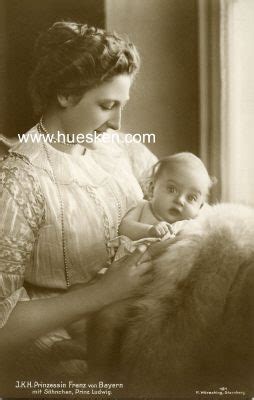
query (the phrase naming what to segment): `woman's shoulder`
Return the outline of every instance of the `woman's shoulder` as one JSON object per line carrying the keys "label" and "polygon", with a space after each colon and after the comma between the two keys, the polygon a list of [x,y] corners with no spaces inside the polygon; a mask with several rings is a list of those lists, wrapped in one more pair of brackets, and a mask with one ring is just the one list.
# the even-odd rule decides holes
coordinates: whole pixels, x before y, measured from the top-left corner
{"label": "woman's shoulder", "polygon": [[0,134],[0,163],[7,159],[11,155],[16,157],[21,156],[19,157],[26,161],[31,161],[39,156],[41,152],[41,143],[40,138],[38,134],[36,126],[34,126],[27,132],[22,134],[18,134],[18,137],[12,138],[8,138]]}
{"label": "woman's shoulder", "polygon": [[1,134],[0,135],[0,162],[4,160],[4,159],[8,157],[9,151],[12,147],[16,145],[18,142],[16,138],[10,138],[6,137]]}
{"label": "woman's shoulder", "polygon": [[3,160],[0,164],[0,193],[4,199],[12,199],[15,203],[29,219],[32,226],[36,226],[40,224],[44,218],[45,208],[45,200],[36,171],[30,163],[28,158],[15,153],[10,153],[8,157]]}
{"label": "woman's shoulder", "polygon": [[130,134],[118,133],[119,139],[117,142],[117,146],[123,151],[124,151],[130,162],[134,173],[139,181],[145,174],[145,176],[149,175],[151,167],[159,160],[157,158],[146,145],[137,140],[134,140],[134,137],[130,136]]}
{"label": "woman's shoulder", "polygon": [[142,136],[135,138],[135,136],[130,134],[119,132],[118,135],[119,135],[119,139],[118,144],[123,150],[127,152],[130,158],[135,161],[136,158],[140,159],[139,160],[143,159],[147,161],[152,160],[153,163],[157,161],[157,157],[148,148],[142,141]]}
{"label": "woman's shoulder", "polygon": [[36,181],[36,174],[34,169],[30,163],[28,157],[19,154],[11,151],[1,162],[0,164],[1,180],[2,184],[7,181],[11,179],[16,180],[22,185],[33,180]]}
{"label": "woman's shoulder", "polygon": [[[23,147],[27,148],[29,145],[25,145],[17,139],[9,139],[2,136],[0,138],[0,144],[2,155],[0,162],[0,170],[1,184],[4,185],[12,183],[18,183],[20,187],[23,187],[38,183],[38,181],[36,178],[36,172],[31,163],[28,154],[22,152]],[[29,132],[33,132],[33,128]]]}

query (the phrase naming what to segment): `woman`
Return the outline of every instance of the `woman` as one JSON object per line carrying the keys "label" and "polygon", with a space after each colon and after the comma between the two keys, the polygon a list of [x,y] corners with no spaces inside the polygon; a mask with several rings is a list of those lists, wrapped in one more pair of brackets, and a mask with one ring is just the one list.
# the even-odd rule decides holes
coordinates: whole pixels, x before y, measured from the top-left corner
{"label": "woman", "polygon": [[[0,256],[1,274],[1,318],[0,345],[1,353],[10,359],[10,349],[15,353],[36,339],[36,347],[48,352],[56,341],[70,338],[64,327],[91,312],[99,310],[106,305],[130,296],[138,285],[147,279],[146,273],[151,267],[150,262],[140,258],[143,254],[139,252],[121,262],[112,264],[107,273],[100,280],[96,279],[97,273],[111,261],[111,253],[107,241],[117,235],[118,226],[125,212],[143,197],[140,185],[142,175],[157,159],[142,145],[130,145],[114,142],[110,144],[85,142],[81,144],[76,143],[77,133],[88,134],[120,129],[122,109],[129,98],[129,91],[134,77],[139,67],[139,58],[136,47],[117,36],[95,28],[76,23],[58,22],[39,38],[36,49],[38,60],[30,84],[31,93],[35,111],[42,116],[39,123],[27,133],[27,141],[16,145],[1,166],[1,195],[0,202],[1,218]],[[54,140],[50,144],[43,140],[36,142],[35,137],[52,134],[54,139],[58,133],[74,135],[74,143],[69,144]]]}
{"label": "woman", "polygon": [[[74,23],[56,23],[38,42],[38,62],[31,81],[32,97],[36,111],[43,116],[29,134],[27,143],[18,143],[1,166],[0,229],[1,328],[0,335],[1,366],[9,376],[14,364],[7,366],[18,354],[24,351],[25,361],[19,363],[18,379],[30,377],[24,368],[30,364],[41,381],[48,373],[51,383],[58,371],[60,378],[79,374],[80,382],[84,381],[85,364],[67,363],[64,376],[59,369],[61,357],[52,350],[62,348],[54,342],[62,343],[70,337],[64,327],[88,314],[99,310],[107,305],[129,297],[138,285],[146,281],[151,264],[140,251],[122,261],[111,265],[108,272],[97,280],[97,273],[111,261],[111,252],[106,243],[116,235],[119,222],[127,210],[143,197],[140,185],[144,171],[156,160],[145,147],[121,143],[75,144],[33,142],[35,135],[64,134],[101,132],[119,129],[122,108],[128,99],[130,86],[140,63],[135,47],[116,36],[96,29]],[[204,389],[241,390],[252,386],[253,364],[253,252],[254,218],[253,210],[218,205],[200,219],[197,232],[190,231],[188,235],[169,249],[171,263],[167,254],[156,261],[154,279],[145,292],[131,324],[127,324],[121,340],[121,357],[117,382],[125,381],[125,392],[131,397],[192,397]],[[8,385],[15,394],[13,376]],[[74,356],[72,345],[70,359],[84,356]],[[35,342],[30,353],[26,346]],[[68,356],[65,346],[64,357]],[[39,364],[38,374],[35,368]]]}

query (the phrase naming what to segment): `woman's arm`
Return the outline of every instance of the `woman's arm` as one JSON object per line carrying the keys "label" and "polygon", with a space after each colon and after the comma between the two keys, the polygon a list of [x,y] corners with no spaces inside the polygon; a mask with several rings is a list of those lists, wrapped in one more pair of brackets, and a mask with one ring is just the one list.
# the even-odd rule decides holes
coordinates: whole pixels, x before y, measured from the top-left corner
{"label": "woman's arm", "polygon": [[139,249],[131,255],[112,264],[108,272],[97,282],[91,286],[80,285],[78,289],[71,290],[62,295],[52,298],[29,301],[19,302],[12,312],[6,324],[0,331],[0,352],[2,358],[9,358],[10,352],[14,352],[22,345],[54,329],[71,323],[89,313],[94,312],[116,301],[130,297],[138,286],[150,278],[145,274],[151,267],[151,261],[141,261],[146,257]]}
{"label": "woman's arm", "polygon": [[36,236],[43,222],[43,208],[44,201],[37,182],[32,173],[23,161],[10,160],[4,163],[0,174],[0,327],[0,354],[8,356],[9,352],[13,353],[23,345],[56,328],[64,326],[78,319],[87,313],[96,311],[112,302],[128,297],[139,282],[143,273],[150,265],[142,263],[138,268],[134,267],[141,255],[140,253],[118,263],[114,263],[106,275],[95,284],[90,286],[82,285],[54,298],[31,300],[23,285],[26,267],[29,264]]}

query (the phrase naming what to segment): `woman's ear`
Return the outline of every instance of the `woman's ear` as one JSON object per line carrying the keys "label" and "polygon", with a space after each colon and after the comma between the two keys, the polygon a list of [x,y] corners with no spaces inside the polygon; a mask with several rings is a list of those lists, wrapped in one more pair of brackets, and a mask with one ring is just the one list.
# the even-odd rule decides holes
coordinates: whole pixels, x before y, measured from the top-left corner
{"label": "woman's ear", "polygon": [[66,108],[73,105],[74,103],[74,101],[73,96],[70,95],[60,94],[61,93],[57,94],[57,99],[58,103],[62,108]]}

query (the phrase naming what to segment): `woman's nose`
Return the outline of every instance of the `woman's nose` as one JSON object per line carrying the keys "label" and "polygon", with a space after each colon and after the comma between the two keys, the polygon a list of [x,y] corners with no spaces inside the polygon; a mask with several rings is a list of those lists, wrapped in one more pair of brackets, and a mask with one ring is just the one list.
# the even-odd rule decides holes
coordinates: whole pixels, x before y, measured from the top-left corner
{"label": "woman's nose", "polygon": [[119,130],[121,127],[121,116],[122,110],[120,106],[116,108],[115,108],[112,113],[109,120],[108,121],[108,127],[115,130]]}

